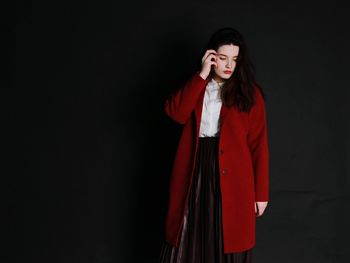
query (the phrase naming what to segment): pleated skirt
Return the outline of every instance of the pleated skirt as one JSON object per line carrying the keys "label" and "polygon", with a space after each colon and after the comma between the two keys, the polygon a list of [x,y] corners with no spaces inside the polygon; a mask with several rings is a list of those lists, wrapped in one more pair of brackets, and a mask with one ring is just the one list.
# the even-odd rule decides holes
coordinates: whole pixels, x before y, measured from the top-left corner
{"label": "pleated skirt", "polygon": [[252,263],[253,252],[253,248],[242,252],[228,253],[224,254],[223,247],[223,235],[221,197],[219,173],[219,164],[218,155],[219,137],[199,137],[197,157],[187,206],[185,211],[184,222],[181,234],[179,248],[175,247],[165,241],[163,241],[159,258],[159,263]]}

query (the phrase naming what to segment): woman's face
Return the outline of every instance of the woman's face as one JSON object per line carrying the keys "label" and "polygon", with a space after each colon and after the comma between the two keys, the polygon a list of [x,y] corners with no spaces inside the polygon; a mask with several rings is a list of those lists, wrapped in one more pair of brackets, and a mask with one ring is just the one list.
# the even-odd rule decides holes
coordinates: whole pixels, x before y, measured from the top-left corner
{"label": "woman's face", "polygon": [[232,44],[228,45],[223,45],[218,48],[216,56],[217,67],[213,67],[215,73],[213,78],[220,82],[224,81],[230,78],[234,71],[236,66],[236,61],[238,56],[239,50],[239,46],[238,46]]}

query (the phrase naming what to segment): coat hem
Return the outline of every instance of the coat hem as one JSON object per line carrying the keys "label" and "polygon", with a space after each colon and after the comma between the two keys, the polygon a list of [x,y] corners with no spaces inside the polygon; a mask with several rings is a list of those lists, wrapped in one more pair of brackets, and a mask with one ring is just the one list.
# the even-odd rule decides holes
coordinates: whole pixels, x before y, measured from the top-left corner
{"label": "coat hem", "polygon": [[249,250],[255,247],[256,243],[255,241],[254,243],[247,246],[233,247],[229,247],[225,249],[224,248],[224,252],[225,254],[234,253],[243,252],[247,250]]}

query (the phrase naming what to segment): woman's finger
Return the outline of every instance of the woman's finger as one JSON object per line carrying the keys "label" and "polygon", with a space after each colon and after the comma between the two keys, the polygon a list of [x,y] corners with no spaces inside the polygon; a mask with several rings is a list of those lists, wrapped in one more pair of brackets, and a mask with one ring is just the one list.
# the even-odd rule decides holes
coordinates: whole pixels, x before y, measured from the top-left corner
{"label": "woman's finger", "polygon": [[204,57],[203,55],[202,62],[203,62],[209,58],[209,57],[213,58],[211,57],[215,57],[216,53],[216,51],[214,50],[207,50],[207,52],[205,52]]}

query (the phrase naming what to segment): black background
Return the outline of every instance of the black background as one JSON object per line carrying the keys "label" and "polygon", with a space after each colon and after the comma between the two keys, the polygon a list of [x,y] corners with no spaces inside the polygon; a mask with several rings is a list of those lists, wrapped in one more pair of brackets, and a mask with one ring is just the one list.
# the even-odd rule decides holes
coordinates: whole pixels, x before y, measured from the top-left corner
{"label": "black background", "polygon": [[2,262],[156,262],[161,246],[167,202],[168,184],[171,166],[181,128],[163,114],[164,97],[190,75],[211,33],[220,27],[229,26],[236,28],[245,36],[251,57],[257,69],[257,79],[265,91],[270,151],[270,181],[271,199],[263,216],[257,220],[257,242],[254,253],[254,262],[315,263],[337,263],[348,262],[350,254],[349,199],[349,98],[349,51],[348,8],[343,1],[297,1],[125,1],[79,1],[12,2],[8,10],[3,10],[7,19],[5,32],[9,32],[8,68],[5,72],[10,84],[2,87],[2,103],[9,125],[3,126],[9,148],[4,150],[3,176],[8,177],[7,192],[7,249]]}

